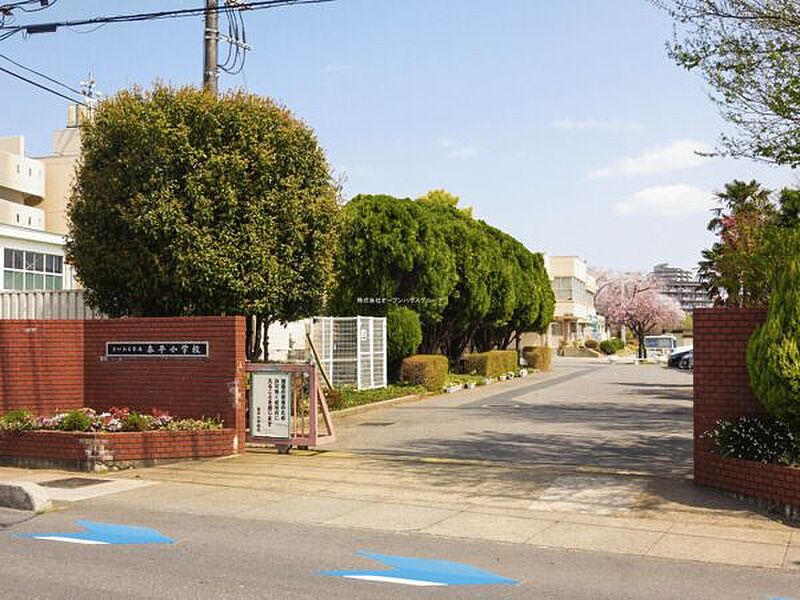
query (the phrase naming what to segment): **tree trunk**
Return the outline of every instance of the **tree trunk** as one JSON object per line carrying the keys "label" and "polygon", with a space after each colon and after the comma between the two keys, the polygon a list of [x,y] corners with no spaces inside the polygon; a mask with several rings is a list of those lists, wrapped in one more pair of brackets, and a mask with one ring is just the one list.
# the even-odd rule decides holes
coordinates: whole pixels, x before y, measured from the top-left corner
{"label": "tree trunk", "polygon": [[262,316],[249,316],[246,321],[246,358],[250,361],[255,361],[261,359],[262,347]]}

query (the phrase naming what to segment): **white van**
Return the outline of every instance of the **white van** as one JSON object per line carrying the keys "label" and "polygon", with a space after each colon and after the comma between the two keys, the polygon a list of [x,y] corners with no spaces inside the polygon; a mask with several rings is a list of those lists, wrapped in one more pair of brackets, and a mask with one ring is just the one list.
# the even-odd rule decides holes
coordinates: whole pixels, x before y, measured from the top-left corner
{"label": "white van", "polygon": [[676,336],[669,334],[657,335],[645,336],[644,340],[645,344],[646,358],[657,360],[661,359],[665,361],[677,346],[677,340]]}

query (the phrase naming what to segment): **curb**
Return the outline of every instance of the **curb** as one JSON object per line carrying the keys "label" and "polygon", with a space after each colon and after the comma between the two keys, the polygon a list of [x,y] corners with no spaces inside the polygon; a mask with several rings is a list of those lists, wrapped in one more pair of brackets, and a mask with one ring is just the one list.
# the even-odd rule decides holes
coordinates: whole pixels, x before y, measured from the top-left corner
{"label": "curb", "polygon": [[[394,405],[403,404],[432,398],[469,389],[477,389],[477,387],[484,387],[496,383],[501,383],[497,380],[487,380],[490,381],[482,386],[478,386],[471,388],[461,387],[453,392],[444,391],[439,393],[419,394],[414,394],[386,400],[333,411],[331,412],[333,419],[343,418],[383,407],[390,407]],[[515,381],[518,379],[532,378],[533,371],[529,370],[527,376],[517,377],[508,381]]]}
{"label": "curb", "polygon": [[52,509],[52,503],[46,491],[40,485],[30,482],[0,482],[0,507],[37,512],[43,512]]}
{"label": "curb", "polygon": [[331,413],[334,419],[342,418],[370,411],[370,410],[385,407],[421,400],[431,396],[423,395],[414,394],[395,398],[393,398],[378,402],[370,403],[334,411]]}

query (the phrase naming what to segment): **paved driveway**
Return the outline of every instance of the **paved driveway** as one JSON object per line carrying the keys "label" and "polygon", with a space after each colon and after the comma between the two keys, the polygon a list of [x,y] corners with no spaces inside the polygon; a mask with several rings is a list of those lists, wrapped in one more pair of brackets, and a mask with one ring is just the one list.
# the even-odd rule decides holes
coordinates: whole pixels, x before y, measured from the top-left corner
{"label": "paved driveway", "polygon": [[510,461],[519,464],[565,466],[586,466],[633,471],[662,476],[687,475],[691,473],[692,436],[692,374],[653,365],[616,365],[584,359],[561,359],[556,361],[552,372],[544,376],[466,391],[452,395],[363,414],[345,420],[338,425],[338,449],[383,454],[417,455],[448,458]]}

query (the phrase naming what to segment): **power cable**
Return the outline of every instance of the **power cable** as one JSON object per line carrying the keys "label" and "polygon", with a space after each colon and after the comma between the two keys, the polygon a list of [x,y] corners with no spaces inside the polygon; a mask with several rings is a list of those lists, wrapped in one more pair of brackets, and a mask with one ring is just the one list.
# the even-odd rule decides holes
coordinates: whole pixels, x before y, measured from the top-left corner
{"label": "power cable", "polygon": [[[217,12],[225,12],[229,7],[227,3],[216,8],[210,9],[203,7],[150,12],[115,15],[85,19],[47,22],[12,26],[0,26],[0,31],[6,32],[0,35],[0,41],[9,35],[24,32],[31,34],[54,32],[59,28],[112,23],[136,22],[190,17],[203,15],[210,11]],[[329,3],[336,0],[254,0],[249,2],[243,2],[235,5],[237,11],[246,10],[255,11],[288,6]]]}
{"label": "power cable", "polygon": [[12,76],[47,92],[55,95],[67,100],[70,102],[86,106],[85,102],[70,97],[55,90],[7,69],[0,67],[0,71]]}
{"label": "power cable", "polygon": [[0,58],[21,69],[57,85],[69,91],[79,95],[83,95],[83,92],[51,77],[32,68],[26,66],[18,62],[3,54],[0,54]]}

